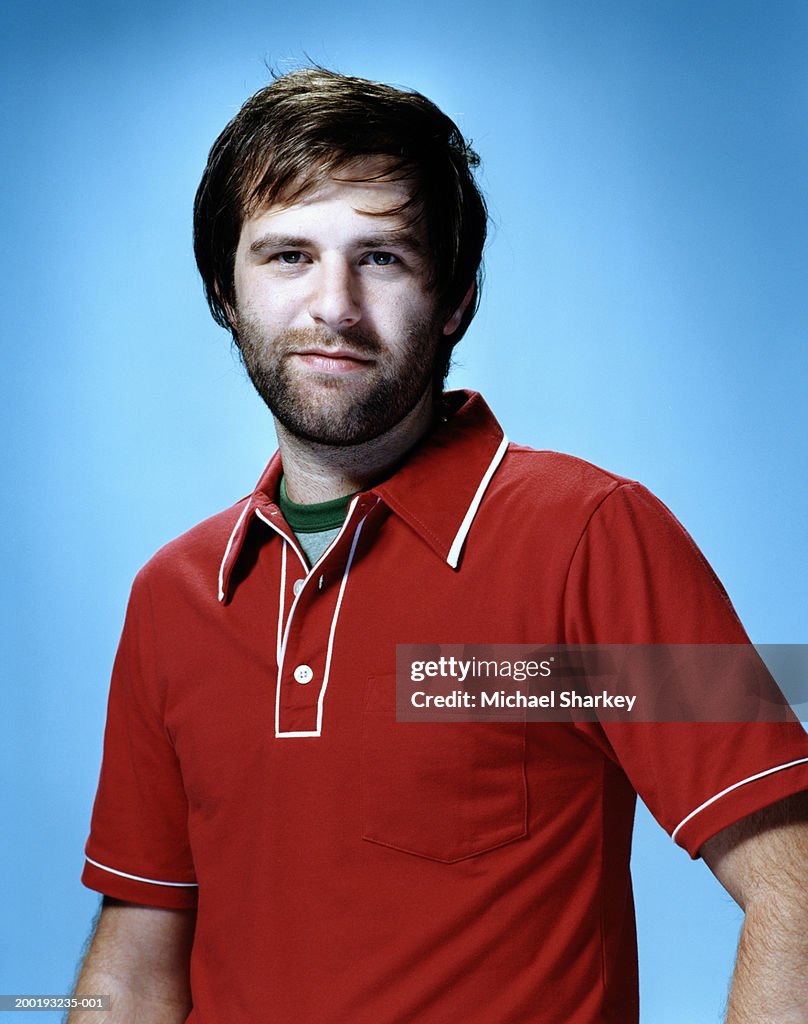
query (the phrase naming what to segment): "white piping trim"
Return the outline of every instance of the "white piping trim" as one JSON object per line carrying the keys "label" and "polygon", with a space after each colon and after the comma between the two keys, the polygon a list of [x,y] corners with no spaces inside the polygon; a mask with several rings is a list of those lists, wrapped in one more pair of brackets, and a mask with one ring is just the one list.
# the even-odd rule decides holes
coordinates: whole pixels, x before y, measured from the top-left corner
{"label": "white piping trim", "polygon": [[[358,494],[352,500],[347,510],[345,519],[339,532],[312,566],[308,574],[313,576],[316,570],[324,561],[333,547],[337,544],[344,531],[359,500]],[[379,504],[380,499],[377,497],[373,505],[363,517],[362,523],[371,510]]]}
{"label": "white piping trim", "polygon": [[801,764],[808,763],[808,757],[770,768],[737,782],[718,793],[703,803],[684,818],[671,834],[671,839],[675,841],[678,832],[695,816],[715,802],[740,787],[775,773]]}
{"label": "white piping trim", "polygon": [[255,508],[256,515],[285,541],[290,544],[297,555],[305,571],[309,572],[307,562],[300,548],[286,534],[261,512],[260,508]]}
{"label": "white piping trim", "polygon": [[279,663],[281,658],[285,600],[285,589],[287,554],[287,546],[284,542],[282,546],[281,565],[278,618],[276,642],[276,663]]}
{"label": "white piping trim", "polygon": [[[359,500],[357,495],[352,501],[348,509],[345,520],[338,534],[311,569],[307,569],[306,582],[313,575],[315,570],[322,562],[330,550],[339,540],[345,531],[355,506]],[[280,677],[285,650],[292,618],[300,597],[305,589],[305,584],[299,594],[295,595],[285,627],[280,655],[278,662],[279,671],[278,686],[280,685]],[[288,541],[286,535],[261,515],[260,510],[255,510],[261,519],[277,531],[283,539]]]}
{"label": "white piping trim", "polygon": [[327,649],[324,680],[318,699],[317,734],[321,732],[323,712],[323,703],[330,676],[331,659],[336,627],[348,578],[363,525],[367,515],[358,523],[346,564],[331,625]]}
{"label": "white piping trim", "polygon": [[[283,656],[284,638],[284,624],[286,577],[287,565],[287,544],[291,545],[297,554],[302,564],[306,574],[304,581],[304,585],[312,575],[315,567],[309,568],[301,551],[292,540],[263,514],[260,509],[256,509],[256,515],[279,535],[284,542],[282,549],[278,623],[276,647],[276,659],[279,665]],[[319,564],[326,555],[331,546],[330,544],[315,564]],[[342,531],[332,540],[332,544],[336,543]],[[350,511],[346,516],[346,522],[349,517]]]}
{"label": "white piping trim", "polygon": [[224,600],[224,569],[236,534],[242,522],[250,507],[250,499],[247,499],[245,506],[240,515],[234,527],[228,540],[224,554],[220,565],[218,579],[218,599],[220,602]]}
{"label": "white piping trim", "polygon": [[503,436],[502,440],[487,469],[481,480],[476,492],[450,548],[446,561],[453,568],[457,568],[462,548],[475,516],[491,478],[505,454],[509,443],[507,436]]}
{"label": "white piping trim", "polygon": [[85,855],[87,862],[100,869],[119,876],[140,882],[165,886],[176,887],[198,887],[198,883],[191,883],[171,882],[151,879],[131,874],[111,868],[96,861]]}
{"label": "white piping trim", "polygon": [[[317,730],[312,732],[288,733],[280,731],[280,717],[281,683],[286,649],[291,625],[298,602],[305,588],[305,585],[294,599],[285,626],[278,664],[278,673],[276,687],[275,722],[275,737],[283,737],[296,735],[305,736],[319,736],[322,717],[322,690],[318,704],[318,721]],[[323,689],[327,683],[332,638],[349,568],[354,554],[357,539],[367,514],[367,512],[357,527],[344,574],[332,623]],[[308,573],[306,581],[313,575],[332,547],[336,545],[348,526],[354,510],[359,500],[357,495],[351,503],[340,531]]]}

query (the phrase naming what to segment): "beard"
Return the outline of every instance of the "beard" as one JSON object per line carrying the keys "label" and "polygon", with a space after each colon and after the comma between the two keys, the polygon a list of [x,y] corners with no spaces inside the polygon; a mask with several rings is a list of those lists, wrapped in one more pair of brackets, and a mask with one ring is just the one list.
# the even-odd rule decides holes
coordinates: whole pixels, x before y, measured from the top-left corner
{"label": "beard", "polygon": [[[336,447],[346,447],[373,440],[395,426],[418,404],[432,383],[435,355],[441,331],[438,317],[419,319],[410,325],[396,356],[369,330],[355,329],[337,333],[318,328],[288,330],[275,334],[268,333],[257,317],[239,315],[237,322],[238,343],[244,365],[257,392],[276,418],[290,433],[303,440]],[[374,361],[357,374],[332,374],[304,369],[297,365],[294,353],[314,347],[324,354],[342,347]]]}

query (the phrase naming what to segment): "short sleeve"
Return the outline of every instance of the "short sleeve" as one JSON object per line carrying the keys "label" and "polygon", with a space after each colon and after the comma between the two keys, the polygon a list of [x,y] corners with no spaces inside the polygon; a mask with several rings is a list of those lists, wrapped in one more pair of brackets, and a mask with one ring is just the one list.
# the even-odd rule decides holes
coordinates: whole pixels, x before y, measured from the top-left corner
{"label": "short sleeve", "polygon": [[[565,596],[566,637],[574,644],[749,644],[749,640],[719,580],[686,531],[665,506],[641,485],[623,482],[608,494],[592,515],[572,558]],[[727,825],[788,795],[808,788],[808,735],[795,717],[785,722],[604,722],[579,725],[622,769],[659,824],[695,858],[703,843]],[[742,691],[749,681],[739,678],[730,682]],[[708,690],[712,679],[694,681]]]}
{"label": "short sleeve", "polygon": [[135,580],[112,673],[101,771],[93,812],[82,880],[88,887],[118,899],[157,907],[184,908],[196,905],[197,889],[188,835],[188,808],[179,762],[164,723],[164,692],[154,660],[154,630],[147,586],[142,572]]}

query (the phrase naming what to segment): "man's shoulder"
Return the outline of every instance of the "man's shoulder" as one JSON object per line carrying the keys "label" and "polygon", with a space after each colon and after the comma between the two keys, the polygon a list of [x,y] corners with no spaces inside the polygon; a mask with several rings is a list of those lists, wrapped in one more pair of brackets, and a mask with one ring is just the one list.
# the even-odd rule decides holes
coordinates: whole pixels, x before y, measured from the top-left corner
{"label": "man's shoulder", "polygon": [[671,510],[658,496],[637,480],[623,476],[576,456],[551,450],[540,450],[512,443],[492,481],[491,495],[508,501],[512,510],[518,513],[527,510],[532,514],[524,518],[543,530],[551,522],[566,534],[581,536],[599,522],[612,540],[645,530],[649,536],[680,535],[695,547],[690,536]]}
{"label": "man's shoulder", "polygon": [[499,486],[523,492],[525,496],[543,503],[573,503],[579,507],[598,504],[620,488],[642,488],[637,482],[574,455],[551,450],[541,450],[511,442],[497,476]]}

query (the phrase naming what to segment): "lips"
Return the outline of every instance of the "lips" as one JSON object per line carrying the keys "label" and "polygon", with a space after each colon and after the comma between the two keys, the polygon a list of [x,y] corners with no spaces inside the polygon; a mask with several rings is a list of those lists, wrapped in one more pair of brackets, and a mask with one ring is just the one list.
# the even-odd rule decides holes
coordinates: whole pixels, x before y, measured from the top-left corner
{"label": "lips", "polygon": [[360,371],[372,365],[374,360],[368,356],[348,348],[331,348],[325,349],[311,348],[296,351],[292,353],[297,359],[310,368],[319,372],[338,374]]}

